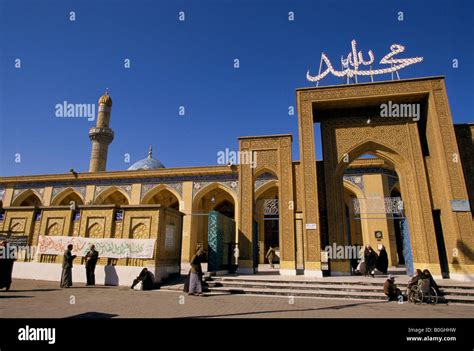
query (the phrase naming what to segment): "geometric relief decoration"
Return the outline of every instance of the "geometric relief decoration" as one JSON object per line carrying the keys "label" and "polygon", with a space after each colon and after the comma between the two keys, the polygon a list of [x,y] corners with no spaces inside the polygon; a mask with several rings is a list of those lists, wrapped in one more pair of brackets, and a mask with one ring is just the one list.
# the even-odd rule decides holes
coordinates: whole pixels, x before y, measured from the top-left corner
{"label": "geometric relief decoration", "polygon": [[131,238],[136,239],[148,239],[150,236],[150,228],[151,218],[147,217],[143,218],[132,218],[131,225]]}
{"label": "geometric relief decoration", "polygon": [[266,215],[273,215],[278,216],[279,214],[279,204],[278,199],[264,199],[263,204],[263,214]]}
{"label": "geometric relief decoration", "polygon": [[46,224],[46,230],[45,235],[55,235],[59,236],[63,234],[63,232],[64,218],[55,218],[51,217],[47,219]]}
{"label": "geometric relief decoration", "polygon": [[[382,214],[384,215],[389,214],[403,216],[404,206],[403,202],[400,197],[369,197],[367,198],[353,198],[353,206],[354,214],[362,215],[363,214]],[[362,212],[361,205],[364,205],[365,212]]]}
{"label": "geometric relief decoration", "polygon": [[87,218],[87,224],[86,237],[95,238],[100,238],[104,237],[105,231],[105,218],[103,217],[91,217]]}
{"label": "geometric relief decoration", "polygon": [[235,221],[216,211],[211,211],[208,216],[208,271],[213,272],[223,270],[228,270],[232,259],[232,250],[235,244]]}
{"label": "geometric relief decoration", "polygon": [[9,231],[11,231],[13,233],[23,233],[25,230],[26,222],[26,218],[12,218],[10,222],[10,226]]}
{"label": "geometric relief decoration", "polygon": [[79,234],[80,221],[74,221],[73,228],[73,236],[78,236]]}

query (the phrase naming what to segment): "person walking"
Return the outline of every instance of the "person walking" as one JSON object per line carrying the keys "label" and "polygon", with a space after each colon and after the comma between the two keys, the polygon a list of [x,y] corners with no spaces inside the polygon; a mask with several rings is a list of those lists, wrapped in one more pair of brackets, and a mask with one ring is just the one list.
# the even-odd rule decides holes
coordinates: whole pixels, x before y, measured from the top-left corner
{"label": "person walking", "polygon": [[73,261],[76,257],[76,255],[72,255],[73,244],[69,244],[66,249],[63,256],[62,269],[61,281],[60,286],[62,288],[70,288],[72,285],[72,275]]}
{"label": "person walking", "polygon": [[86,286],[94,286],[95,284],[95,271],[96,265],[99,257],[98,251],[95,250],[95,245],[91,245],[91,246],[87,253],[86,252],[85,261],[86,274],[87,282]]}
{"label": "person walking", "polygon": [[270,246],[266,254],[266,257],[270,265],[270,268],[274,269],[274,265],[273,261],[275,257],[275,249],[271,246]]}
{"label": "person walking", "polygon": [[190,274],[189,287],[188,295],[194,295],[203,296],[202,291],[202,283],[201,281],[202,269],[201,265],[203,253],[203,249],[198,249],[196,253],[192,258],[190,262],[191,266]]}

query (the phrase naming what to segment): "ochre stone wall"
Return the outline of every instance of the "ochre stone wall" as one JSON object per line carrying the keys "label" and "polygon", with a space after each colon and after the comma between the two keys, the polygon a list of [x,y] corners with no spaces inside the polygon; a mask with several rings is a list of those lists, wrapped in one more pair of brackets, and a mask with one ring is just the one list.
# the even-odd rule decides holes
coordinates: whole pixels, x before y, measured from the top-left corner
{"label": "ochre stone wall", "polygon": [[[73,211],[67,206],[60,206],[40,208],[22,207],[15,207],[5,208],[5,218],[0,223],[4,231],[13,231],[15,235],[29,235],[29,246],[37,246],[39,235],[64,236],[76,236],[96,238],[128,238],[144,239],[153,238],[157,239],[154,258],[150,259],[136,259],[128,258],[120,259],[100,258],[98,263],[103,265],[112,264],[131,266],[139,266],[154,265],[162,263],[178,264],[181,250],[182,213],[176,210],[165,208],[158,205],[150,205],[141,207],[133,206],[118,207],[111,205],[104,206],[78,206],[81,215],[79,220],[72,220]],[[175,233],[171,250],[160,246],[166,244],[166,225],[174,225]],[[62,255],[42,255],[37,260],[44,263],[61,263]],[[119,210],[123,212],[123,220],[114,220],[114,213]],[[34,220],[34,215],[40,211],[42,217],[38,220]],[[82,258],[82,262],[76,261],[76,265],[84,262]]]}

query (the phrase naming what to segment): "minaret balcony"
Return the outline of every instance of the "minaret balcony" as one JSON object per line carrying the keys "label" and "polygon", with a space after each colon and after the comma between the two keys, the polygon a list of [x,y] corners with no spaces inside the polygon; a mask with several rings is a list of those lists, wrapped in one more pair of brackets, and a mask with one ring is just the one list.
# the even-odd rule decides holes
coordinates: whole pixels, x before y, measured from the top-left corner
{"label": "minaret balcony", "polygon": [[107,143],[111,143],[113,141],[114,137],[114,133],[112,129],[105,127],[99,128],[101,127],[91,127],[89,131],[89,137],[91,141],[95,141]]}

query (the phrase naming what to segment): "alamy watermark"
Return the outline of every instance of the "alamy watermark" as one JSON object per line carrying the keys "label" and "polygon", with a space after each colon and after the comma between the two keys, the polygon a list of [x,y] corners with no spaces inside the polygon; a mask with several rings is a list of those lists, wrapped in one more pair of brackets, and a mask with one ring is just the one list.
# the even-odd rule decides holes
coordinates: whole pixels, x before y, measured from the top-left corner
{"label": "alamy watermark", "polygon": [[46,341],[50,344],[55,344],[56,336],[56,332],[55,328],[37,328],[27,325],[23,328],[19,328],[18,333],[18,341]]}
{"label": "alamy watermark", "polygon": [[86,118],[90,121],[95,121],[95,111],[96,109],[95,104],[77,104],[69,103],[66,101],[64,101],[55,105],[55,116],[59,118]]}
{"label": "alamy watermark", "polygon": [[226,165],[230,166],[239,164],[242,165],[249,165],[253,169],[257,167],[257,152],[245,150],[241,151],[233,151],[228,148],[217,153],[217,164],[222,165]]}
{"label": "alamy watermark", "polygon": [[7,247],[4,246],[0,247],[0,259],[14,259],[12,260],[25,259],[29,260],[35,258],[38,251],[37,246],[25,246],[7,245]]}
{"label": "alamy watermark", "polygon": [[380,117],[388,117],[399,118],[401,117],[406,118],[410,118],[415,122],[419,121],[420,117],[420,104],[418,103],[408,104],[410,103],[393,103],[392,101],[388,101],[388,103],[380,104]]}
{"label": "alamy watermark", "polygon": [[332,246],[326,246],[324,250],[327,254],[327,259],[361,259],[364,246],[356,245],[337,245],[334,242]]}

